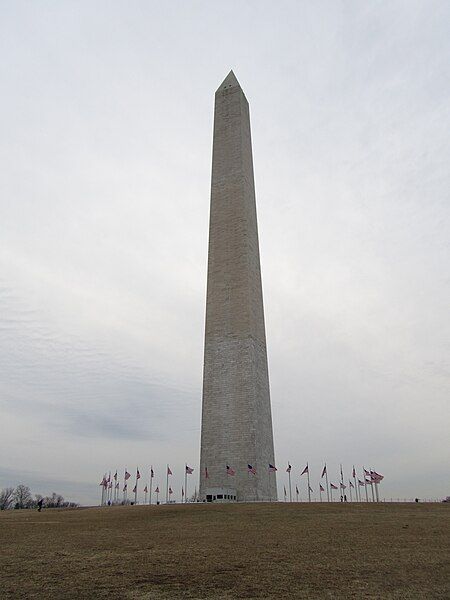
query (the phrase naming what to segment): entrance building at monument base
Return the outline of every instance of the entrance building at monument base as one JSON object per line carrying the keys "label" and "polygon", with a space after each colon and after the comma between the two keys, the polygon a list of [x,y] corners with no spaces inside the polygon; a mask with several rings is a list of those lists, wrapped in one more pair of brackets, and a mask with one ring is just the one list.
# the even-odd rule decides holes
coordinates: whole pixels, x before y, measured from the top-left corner
{"label": "entrance building at monument base", "polygon": [[225,503],[230,502],[234,502],[237,500],[237,496],[236,489],[232,488],[218,487],[212,487],[210,488],[206,488],[205,493],[205,497],[207,502]]}

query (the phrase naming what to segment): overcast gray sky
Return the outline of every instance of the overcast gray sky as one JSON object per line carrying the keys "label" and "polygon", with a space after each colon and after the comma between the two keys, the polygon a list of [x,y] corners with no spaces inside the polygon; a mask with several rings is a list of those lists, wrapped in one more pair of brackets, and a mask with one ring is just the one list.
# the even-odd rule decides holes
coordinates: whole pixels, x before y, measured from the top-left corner
{"label": "overcast gray sky", "polygon": [[190,487],[197,482],[198,468],[212,130],[214,92],[231,67],[250,101],[276,457],[281,492],[288,459],[304,494],[306,485],[298,476],[308,459],[315,491],[324,459],[334,480],[340,464],[372,467],[385,475],[381,495],[388,497],[438,497],[450,493],[449,378],[450,3],[445,1],[329,2],[284,1],[58,2],[0,2],[0,163],[0,486],[27,483],[37,492],[58,491],[83,503],[97,502],[103,471],[154,467],[161,487],[166,462],[174,470],[173,487],[179,496],[185,460],[196,468]]}

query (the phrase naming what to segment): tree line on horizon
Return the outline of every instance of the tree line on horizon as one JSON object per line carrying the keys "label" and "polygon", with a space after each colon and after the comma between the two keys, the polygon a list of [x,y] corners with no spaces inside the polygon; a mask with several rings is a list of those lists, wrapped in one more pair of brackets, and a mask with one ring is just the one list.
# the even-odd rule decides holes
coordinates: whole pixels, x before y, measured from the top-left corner
{"label": "tree line on horizon", "polygon": [[17,509],[37,509],[41,500],[43,508],[74,508],[80,505],[74,502],[66,501],[62,495],[54,492],[49,496],[42,496],[40,493],[33,496],[29,487],[23,484],[19,484],[16,488],[12,487],[7,487],[0,490],[0,510]]}

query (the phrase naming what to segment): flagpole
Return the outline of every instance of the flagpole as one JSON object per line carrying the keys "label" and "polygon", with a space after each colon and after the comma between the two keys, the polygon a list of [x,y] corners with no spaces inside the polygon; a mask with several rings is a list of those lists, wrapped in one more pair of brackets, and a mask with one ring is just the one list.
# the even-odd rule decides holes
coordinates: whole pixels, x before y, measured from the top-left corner
{"label": "flagpole", "polygon": [[373,502],[375,503],[375,496],[373,486],[372,475],[373,469],[370,469],[370,481],[372,497]]}
{"label": "flagpole", "polygon": [[365,473],[365,470],[363,466],[363,478],[365,490],[366,500],[367,504],[369,502],[368,498],[367,485]]}
{"label": "flagpole", "polygon": [[[356,472],[353,464],[353,475],[355,486],[355,492],[357,500],[357,501],[361,502],[360,498],[360,494],[359,487],[357,484],[356,477]],[[358,491],[359,493],[359,500],[358,497]]]}
{"label": "flagpole", "polygon": [[[289,494],[290,502],[292,502],[292,498],[291,483],[291,469],[289,468],[288,474],[289,478]],[[290,464],[291,463],[288,463],[288,467],[290,467]]]}
{"label": "flagpole", "polygon": [[327,495],[327,501],[330,502],[330,498],[329,487],[328,479],[327,466],[325,462],[325,475],[326,479]]}
{"label": "flagpole", "polygon": [[187,503],[187,463],[185,463],[185,480],[184,493],[185,491],[184,503]]}
{"label": "flagpole", "polygon": [[152,503],[152,484],[153,476],[152,478],[153,473],[152,464],[151,466],[150,477],[150,481],[149,498],[149,505],[153,504]]}
{"label": "flagpole", "polygon": [[311,493],[310,482],[309,467],[309,463],[307,463],[307,471],[308,489],[308,501],[311,502]]}
{"label": "flagpole", "polygon": [[[374,502],[379,502],[378,492],[377,483],[376,481],[374,482],[375,488],[376,501],[375,498],[374,496]],[[371,477],[371,481],[373,481],[372,476],[372,475],[374,472],[373,468],[370,469]]]}
{"label": "flagpole", "polygon": [[167,463],[166,476],[166,505],[168,502],[168,494],[169,480],[168,469],[169,471],[169,466]]}
{"label": "flagpole", "polygon": [[137,505],[137,497],[138,483],[138,479],[137,475],[138,471],[138,467],[137,466],[136,476],[135,493],[135,505]]}

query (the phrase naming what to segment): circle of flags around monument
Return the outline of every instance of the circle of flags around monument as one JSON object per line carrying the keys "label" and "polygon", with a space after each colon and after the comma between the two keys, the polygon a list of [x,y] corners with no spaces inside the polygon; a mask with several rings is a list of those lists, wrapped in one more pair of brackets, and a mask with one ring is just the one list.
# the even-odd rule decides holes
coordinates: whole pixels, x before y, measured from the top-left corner
{"label": "circle of flags around monument", "polygon": [[[361,478],[353,465],[350,477],[345,481],[342,465],[337,479],[329,482],[327,464],[325,463],[321,472],[317,488],[320,502],[324,501],[359,502],[379,501],[379,486],[385,477],[373,469],[362,468]],[[123,504],[159,504],[160,484],[153,488],[153,481],[155,477],[155,472],[152,465],[148,471],[147,479],[144,471],[145,484],[142,489],[143,496],[143,503],[139,498],[139,481],[142,477],[141,472],[137,466],[132,491],[133,497],[128,499],[128,481],[133,475],[125,467],[123,477],[123,487],[121,487],[118,469],[111,477],[111,471],[100,480],[102,505]],[[301,489],[305,489],[307,502],[311,502],[314,490],[311,484],[310,466],[307,462],[303,469],[297,469],[299,481],[295,483],[295,498],[297,502],[302,500]],[[189,483],[189,476],[194,474],[195,469],[185,462],[184,471],[184,483],[181,487],[181,503],[202,501],[197,492],[197,486],[189,499],[188,493]],[[286,471],[288,478],[288,487],[283,485],[283,500],[293,502],[291,478],[295,471],[294,467],[288,461]],[[174,475],[168,463],[166,469],[165,502],[169,504],[174,502],[171,497],[176,493],[169,479]],[[228,463],[224,467],[224,474],[228,477],[234,477],[238,471],[232,466]],[[246,471],[249,477],[258,477],[258,469],[252,464],[248,463]],[[268,462],[267,468],[268,474],[275,474],[278,470],[274,464]],[[205,479],[209,478],[208,467],[204,466]],[[306,478],[304,487],[300,482],[305,474]]]}

